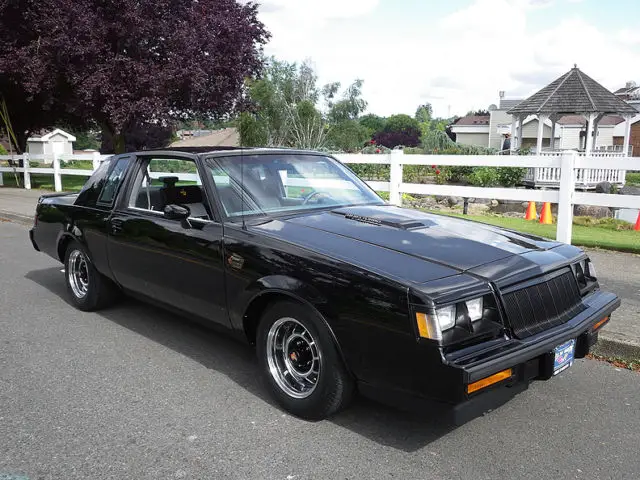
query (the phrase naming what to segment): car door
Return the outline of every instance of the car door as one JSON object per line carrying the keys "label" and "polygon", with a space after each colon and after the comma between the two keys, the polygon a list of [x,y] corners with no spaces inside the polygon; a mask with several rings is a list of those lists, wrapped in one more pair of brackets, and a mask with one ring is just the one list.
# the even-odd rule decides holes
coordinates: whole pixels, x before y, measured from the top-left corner
{"label": "car door", "polygon": [[[222,253],[222,225],[213,210],[193,156],[138,156],[135,177],[114,211],[110,220],[108,252],[110,266],[116,280],[123,288],[157,302],[171,306],[193,315],[228,326],[229,322],[226,307]],[[186,220],[174,220],[165,218],[163,211],[166,204],[181,204],[191,209],[191,216]]]}

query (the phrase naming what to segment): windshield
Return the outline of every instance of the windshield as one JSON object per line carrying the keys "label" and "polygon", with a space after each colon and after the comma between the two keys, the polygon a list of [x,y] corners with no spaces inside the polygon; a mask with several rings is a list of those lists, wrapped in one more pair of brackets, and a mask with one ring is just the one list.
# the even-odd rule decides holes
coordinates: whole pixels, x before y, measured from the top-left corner
{"label": "windshield", "polygon": [[238,217],[244,215],[264,215],[330,207],[378,204],[385,204],[369,187],[349,170],[336,161],[328,157],[316,155],[276,154],[251,155],[209,158],[206,163],[210,170],[226,214],[230,217]]}

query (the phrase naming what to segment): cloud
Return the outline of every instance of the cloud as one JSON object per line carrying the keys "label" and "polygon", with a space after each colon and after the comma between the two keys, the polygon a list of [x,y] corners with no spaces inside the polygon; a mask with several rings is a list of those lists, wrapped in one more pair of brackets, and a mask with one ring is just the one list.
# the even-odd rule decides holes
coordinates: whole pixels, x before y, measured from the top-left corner
{"label": "cloud", "polygon": [[[540,12],[543,8],[552,11],[563,2],[572,0],[472,0],[466,6],[443,16],[419,20],[411,5],[403,7],[400,2],[384,3],[380,0],[264,0],[261,7],[261,18],[273,35],[265,53],[290,61],[313,60],[321,84],[339,80],[344,86],[359,78],[364,79],[363,95],[369,103],[369,111],[377,114],[414,113],[416,106],[425,101],[432,102],[436,115],[445,115],[449,112],[462,114],[471,109],[485,108],[498,100],[498,91],[505,90],[508,98],[530,95],[570,69],[575,62],[586,73],[609,88],[617,88],[630,78],[640,80],[640,35],[630,28],[614,34],[585,21],[572,12],[568,18]],[[388,17],[389,8],[393,8],[394,18]],[[540,14],[549,17],[540,23]]]}

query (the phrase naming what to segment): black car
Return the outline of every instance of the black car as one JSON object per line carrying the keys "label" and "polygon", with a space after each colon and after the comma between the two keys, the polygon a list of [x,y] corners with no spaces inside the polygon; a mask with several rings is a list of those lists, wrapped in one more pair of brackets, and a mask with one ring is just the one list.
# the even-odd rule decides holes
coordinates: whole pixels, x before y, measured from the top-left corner
{"label": "black car", "polygon": [[180,312],[195,320],[221,326],[256,346],[259,363],[276,400],[288,411],[309,419],[322,419],[346,406],[356,392],[396,405],[452,414],[458,423],[492,408],[526,388],[534,379],[549,379],[586,355],[597,339],[597,333],[620,303],[618,296],[600,290],[592,263],[582,250],[566,244],[469,221],[389,205],[343,164],[323,153],[288,150],[249,149],[202,152],[155,151],[117,155],[103,162],[79,193],[44,195],[40,200],[31,237],[34,247],[65,263],[67,286],[73,303],[81,310],[95,310],[109,305],[123,292]]}

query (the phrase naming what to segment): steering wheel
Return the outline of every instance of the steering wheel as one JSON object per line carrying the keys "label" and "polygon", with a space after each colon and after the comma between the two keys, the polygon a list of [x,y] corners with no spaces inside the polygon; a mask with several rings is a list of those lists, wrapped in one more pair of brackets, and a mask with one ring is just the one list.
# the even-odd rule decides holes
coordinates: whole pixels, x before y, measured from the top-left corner
{"label": "steering wheel", "polygon": [[329,193],[320,191],[314,191],[306,197],[304,199],[302,205],[307,205],[310,201],[313,198],[320,195],[324,195],[327,198],[333,198]]}

